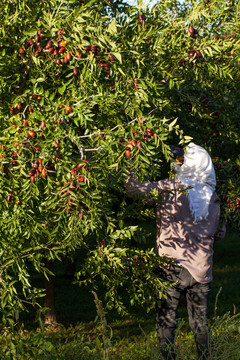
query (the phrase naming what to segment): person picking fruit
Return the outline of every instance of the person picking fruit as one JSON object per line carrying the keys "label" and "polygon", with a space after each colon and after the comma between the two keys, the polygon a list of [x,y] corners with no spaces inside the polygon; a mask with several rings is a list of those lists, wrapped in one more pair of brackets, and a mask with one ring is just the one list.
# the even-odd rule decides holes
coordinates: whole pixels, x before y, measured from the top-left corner
{"label": "person picking fruit", "polygon": [[154,182],[139,182],[132,172],[124,184],[129,197],[136,197],[150,195],[151,191],[157,189],[161,195],[161,201],[156,200],[156,224],[157,228],[156,245],[156,250],[160,257],[172,258],[175,262],[169,262],[162,268],[158,269],[158,273],[161,278],[172,283],[166,294],[166,298],[158,299],[156,306],[156,324],[157,336],[161,352],[164,359],[175,359],[174,344],[174,334],[177,323],[177,312],[182,294],[185,295],[190,326],[195,338],[199,357],[203,360],[208,359],[211,351],[208,324],[208,311],[210,286],[212,279],[213,249],[214,237],[218,227],[220,212],[220,207],[215,189],[216,185],[215,173],[212,161],[207,151],[192,142],[184,149],[173,146],[169,147],[176,160],[173,167],[175,175],[170,178]]}

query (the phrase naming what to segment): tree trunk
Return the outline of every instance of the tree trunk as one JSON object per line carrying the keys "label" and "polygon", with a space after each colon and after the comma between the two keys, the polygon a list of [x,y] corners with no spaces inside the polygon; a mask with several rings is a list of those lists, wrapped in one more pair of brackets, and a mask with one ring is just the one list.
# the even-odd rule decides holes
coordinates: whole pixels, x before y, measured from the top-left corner
{"label": "tree trunk", "polygon": [[[45,294],[44,303],[44,307],[48,308],[46,312],[45,323],[46,324],[50,324],[55,323],[57,322],[56,318],[55,309],[54,287],[54,276],[49,274],[48,275],[49,280],[45,278],[44,281]],[[49,271],[53,272],[54,267],[53,265],[53,261],[51,260],[46,260],[45,263],[46,268],[50,270]]]}
{"label": "tree trunk", "polygon": [[73,278],[76,272],[76,267],[75,260],[68,256],[65,259],[65,277],[72,278]]}

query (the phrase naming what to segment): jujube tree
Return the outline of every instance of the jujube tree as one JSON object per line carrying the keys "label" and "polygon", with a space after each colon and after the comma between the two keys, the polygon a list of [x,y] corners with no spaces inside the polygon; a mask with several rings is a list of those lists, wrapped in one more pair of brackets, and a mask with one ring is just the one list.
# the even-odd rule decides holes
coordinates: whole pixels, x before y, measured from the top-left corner
{"label": "jujube tree", "polygon": [[[27,300],[34,305],[42,294],[41,289],[32,289],[29,268],[30,262],[38,272],[49,273],[47,261],[62,257],[84,246],[87,251],[82,273],[100,276],[109,289],[106,293],[108,305],[124,311],[124,305],[118,295],[118,289],[127,285],[131,303],[148,303],[153,306],[152,298],[156,290],[162,292],[165,286],[155,274],[154,268],[165,261],[156,257],[153,250],[143,251],[136,247],[130,248],[131,237],[142,238],[141,229],[129,224],[129,217],[136,217],[136,206],[144,208],[146,200],[136,205],[127,202],[124,187],[124,180],[129,164],[141,180],[162,178],[168,172],[169,144],[175,142],[186,143],[192,138],[215,156],[225,146],[233,152],[231,166],[236,170],[239,165],[236,152],[239,123],[236,118],[235,103],[237,92],[238,63],[232,36],[224,37],[237,26],[237,14],[222,1],[212,5],[201,1],[189,8],[165,0],[151,10],[136,9],[120,3],[109,4],[92,1],[84,3],[54,0],[35,5],[28,1],[23,3],[3,1],[1,8],[3,16],[1,31],[1,170],[0,175],[2,259],[2,288],[1,305],[3,311],[13,312]],[[236,177],[233,187],[236,192],[239,185]],[[211,28],[210,23],[218,23],[217,30]],[[205,11],[211,7],[207,17]]]}

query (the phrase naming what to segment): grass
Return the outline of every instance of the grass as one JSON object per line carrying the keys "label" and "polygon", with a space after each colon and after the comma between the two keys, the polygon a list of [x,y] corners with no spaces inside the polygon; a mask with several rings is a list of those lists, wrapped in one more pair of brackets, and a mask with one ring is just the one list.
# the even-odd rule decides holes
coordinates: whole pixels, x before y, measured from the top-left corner
{"label": "grass", "polygon": [[[161,360],[158,350],[156,338],[154,330],[148,331],[143,331],[144,323],[138,324],[128,320],[111,327],[106,326],[108,333],[104,341],[100,323],[91,323],[86,324],[80,323],[73,327],[59,327],[57,331],[46,330],[42,332],[29,332],[22,330],[21,334],[11,334],[11,349],[8,342],[9,338],[6,333],[0,339],[0,353],[1,359],[8,360],[92,360],[101,360],[105,359],[112,360],[127,360],[131,359],[142,360]],[[213,349],[211,356],[209,360],[239,360],[240,356],[240,334],[239,330],[240,314],[233,316],[226,314],[213,320],[211,325]],[[177,360],[197,360],[197,356],[193,336],[191,332],[186,331],[184,321],[182,321],[177,329],[176,344],[176,348]],[[139,335],[134,331],[130,336],[123,330],[127,329],[134,328],[139,327]]]}
{"label": "grass", "polygon": [[[154,312],[147,313],[142,309],[131,309],[129,317],[121,318],[113,311],[107,315],[104,322],[94,321],[97,313],[93,295],[85,288],[80,288],[72,283],[72,280],[63,276],[62,263],[58,263],[56,281],[56,311],[59,325],[53,330],[37,331],[33,329],[34,314],[29,313],[25,321],[25,327],[13,334],[0,336],[0,358],[6,360],[10,359],[25,360],[84,360],[101,359],[122,360],[126,359],[149,360],[159,359],[155,330]],[[211,358],[215,360],[240,360],[240,294],[239,290],[240,280],[240,264],[239,260],[240,248],[240,233],[233,229],[228,229],[225,239],[214,244],[214,261],[212,289],[210,300],[210,309],[211,329],[213,338],[214,352]],[[197,359],[193,335],[189,329],[185,303],[180,306],[179,315],[181,319],[177,330],[176,345],[176,350],[179,360],[192,359]],[[144,225],[144,229],[151,234],[145,246],[153,247],[155,235],[155,223],[148,223]],[[103,294],[98,293],[99,299],[103,298]],[[8,349],[7,343],[11,344],[11,349]]]}
{"label": "grass", "polygon": [[240,312],[240,264],[239,260],[240,252],[240,233],[232,229],[228,229],[226,236],[223,240],[216,242],[214,248],[215,252],[214,256],[213,277],[211,297],[211,312],[213,315],[214,303],[217,293],[221,290],[218,297],[217,310],[217,314],[223,314],[230,311],[231,313]]}

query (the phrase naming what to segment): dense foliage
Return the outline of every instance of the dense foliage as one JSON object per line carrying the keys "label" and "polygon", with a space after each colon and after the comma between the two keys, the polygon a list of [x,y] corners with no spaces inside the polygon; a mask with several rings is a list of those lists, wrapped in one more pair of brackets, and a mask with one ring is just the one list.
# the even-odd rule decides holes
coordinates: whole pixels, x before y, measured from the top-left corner
{"label": "dense foliage", "polygon": [[2,0],[0,7],[2,15],[0,49],[1,98],[0,102],[1,136],[0,205],[1,217],[0,221],[2,274],[1,309],[4,315],[16,315],[27,301],[40,308],[37,300],[43,290],[31,287],[30,268],[46,273],[46,259],[60,259],[80,248],[84,248],[83,268],[78,277],[80,282],[101,280],[108,286],[107,297],[108,306],[124,311],[125,307],[118,295],[120,289],[128,289],[131,303],[149,303],[149,307],[154,305],[152,299],[156,291],[162,293],[164,286],[153,270],[164,260],[155,257],[154,250],[144,251],[130,245],[144,239],[141,229],[128,221],[145,211],[145,202],[134,204],[125,196],[124,178],[129,162],[140,179],[159,179],[166,175],[169,169],[168,145],[172,143],[187,143],[192,137],[196,143],[207,148],[214,157],[219,173],[219,188],[226,206],[225,214],[239,226],[239,122],[238,115],[239,39],[238,2],[188,1],[186,7],[174,1],[162,1],[151,10],[131,7],[119,2],[47,0],[42,2]]}

